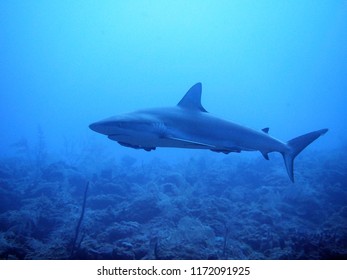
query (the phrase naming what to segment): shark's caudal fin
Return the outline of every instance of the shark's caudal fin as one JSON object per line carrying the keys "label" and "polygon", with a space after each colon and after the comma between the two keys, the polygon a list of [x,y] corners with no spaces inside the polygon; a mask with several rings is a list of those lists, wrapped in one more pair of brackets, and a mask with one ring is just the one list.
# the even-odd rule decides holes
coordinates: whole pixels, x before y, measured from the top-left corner
{"label": "shark's caudal fin", "polygon": [[193,110],[198,111],[207,112],[203,107],[201,104],[201,97],[202,87],[201,83],[197,83],[191,87],[185,95],[180,101],[177,105],[178,106],[189,110]]}
{"label": "shark's caudal fin", "polygon": [[327,129],[322,129],[317,131],[311,132],[293,139],[287,142],[288,150],[287,152],[283,152],[282,154],[285,162],[287,172],[292,182],[294,182],[293,165],[295,157],[306,147],[319,137],[324,134],[329,130]]}

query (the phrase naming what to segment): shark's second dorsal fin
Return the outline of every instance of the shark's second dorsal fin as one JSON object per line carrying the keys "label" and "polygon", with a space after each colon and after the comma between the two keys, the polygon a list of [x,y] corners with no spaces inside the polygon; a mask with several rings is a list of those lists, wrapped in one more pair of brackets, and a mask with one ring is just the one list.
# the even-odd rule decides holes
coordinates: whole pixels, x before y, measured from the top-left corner
{"label": "shark's second dorsal fin", "polygon": [[207,112],[203,107],[201,104],[201,95],[202,87],[201,83],[196,83],[196,84],[192,86],[181,100],[177,105],[178,106],[187,109],[191,110],[195,110],[203,112]]}

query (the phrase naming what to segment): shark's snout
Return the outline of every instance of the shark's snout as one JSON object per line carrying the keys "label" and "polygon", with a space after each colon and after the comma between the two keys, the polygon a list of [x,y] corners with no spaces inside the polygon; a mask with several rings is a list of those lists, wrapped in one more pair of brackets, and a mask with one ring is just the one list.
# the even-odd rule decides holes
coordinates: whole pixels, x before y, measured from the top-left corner
{"label": "shark's snout", "polygon": [[95,122],[89,125],[89,128],[94,131],[101,134],[108,135],[114,135],[119,134],[121,129],[122,129],[122,123],[120,122],[118,122],[113,119],[105,119],[107,120],[103,120],[96,122]]}
{"label": "shark's snout", "polygon": [[90,123],[89,128],[92,130],[98,133],[105,134],[107,135],[107,127],[104,122],[96,122],[91,124]]}
{"label": "shark's snout", "polygon": [[97,123],[93,123],[89,125],[89,128],[94,131],[97,132],[98,132],[98,123],[96,122]]}

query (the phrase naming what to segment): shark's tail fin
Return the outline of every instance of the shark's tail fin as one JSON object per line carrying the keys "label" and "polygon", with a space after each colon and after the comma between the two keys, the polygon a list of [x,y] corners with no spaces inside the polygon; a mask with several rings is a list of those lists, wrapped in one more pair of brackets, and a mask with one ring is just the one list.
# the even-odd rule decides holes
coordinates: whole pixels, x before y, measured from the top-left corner
{"label": "shark's tail fin", "polygon": [[319,137],[324,134],[329,130],[327,129],[322,129],[317,131],[311,132],[306,134],[295,138],[287,142],[288,149],[287,151],[282,153],[285,163],[287,172],[289,177],[292,182],[294,182],[293,165],[295,157],[305,148]]}

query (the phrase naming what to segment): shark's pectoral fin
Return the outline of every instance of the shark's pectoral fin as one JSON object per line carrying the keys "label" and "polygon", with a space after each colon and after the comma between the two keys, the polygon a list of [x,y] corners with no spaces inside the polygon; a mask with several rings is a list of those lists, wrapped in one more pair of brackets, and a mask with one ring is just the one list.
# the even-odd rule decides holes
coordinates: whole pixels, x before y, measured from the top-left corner
{"label": "shark's pectoral fin", "polygon": [[232,152],[239,153],[242,151],[239,148],[235,147],[217,147],[217,146],[206,143],[201,142],[182,138],[181,137],[167,136],[166,136],[162,138],[164,138],[178,142],[179,142],[183,145],[182,146],[188,147],[187,146],[195,148],[199,148],[208,149],[214,152],[228,154]]}
{"label": "shark's pectoral fin", "polygon": [[217,148],[213,145],[209,145],[211,144],[204,143],[197,141],[190,140],[182,138],[170,136],[164,136],[161,138],[164,138],[175,141],[181,142],[181,143],[189,146],[193,146],[209,148]]}
{"label": "shark's pectoral fin", "polygon": [[122,146],[135,149],[142,149],[146,151],[156,150],[156,147],[151,147],[136,145],[122,141],[118,141],[118,139],[117,135],[109,135],[108,138],[114,141],[115,141]]}
{"label": "shark's pectoral fin", "polygon": [[130,144],[125,142],[117,141],[120,145],[131,148],[136,149],[144,149],[145,151],[149,151],[154,150],[157,148],[155,147],[144,147],[137,145]]}
{"label": "shark's pectoral fin", "polygon": [[133,145],[125,142],[117,141],[121,146],[128,147],[136,149],[140,149],[141,147],[137,145]]}

